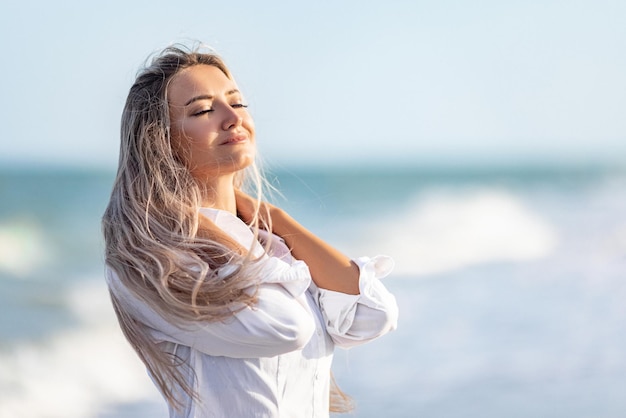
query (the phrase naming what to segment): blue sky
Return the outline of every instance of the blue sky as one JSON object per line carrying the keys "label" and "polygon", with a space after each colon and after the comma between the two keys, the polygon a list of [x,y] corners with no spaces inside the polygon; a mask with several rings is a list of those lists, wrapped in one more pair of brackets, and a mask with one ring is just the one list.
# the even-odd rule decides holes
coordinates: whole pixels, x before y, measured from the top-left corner
{"label": "blue sky", "polygon": [[247,97],[257,125],[257,141],[266,160],[282,164],[326,163],[333,164],[436,164],[454,161],[487,164],[524,161],[573,162],[590,160],[626,160],[626,1],[569,1],[546,0],[504,1],[403,1],[365,2],[356,0],[303,2],[249,1],[167,1],[41,2],[4,0],[0,5],[0,34],[5,44],[0,72],[0,106],[3,130],[0,152],[1,163],[114,167],[117,161],[119,118],[125,97],[136,71],[150,53],[176,41],[200,40],[213,46],[224,56]]}

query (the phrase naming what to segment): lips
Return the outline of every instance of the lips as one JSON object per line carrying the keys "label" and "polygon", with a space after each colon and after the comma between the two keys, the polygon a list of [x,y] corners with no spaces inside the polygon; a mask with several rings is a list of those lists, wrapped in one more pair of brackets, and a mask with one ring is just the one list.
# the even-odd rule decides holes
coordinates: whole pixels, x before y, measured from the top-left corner
{"label": "lips", "polygon": [[220,145],[225,145],[236,144],[247,141],[248,139],[247,135],[241,134],[237,134],[229,137]]}

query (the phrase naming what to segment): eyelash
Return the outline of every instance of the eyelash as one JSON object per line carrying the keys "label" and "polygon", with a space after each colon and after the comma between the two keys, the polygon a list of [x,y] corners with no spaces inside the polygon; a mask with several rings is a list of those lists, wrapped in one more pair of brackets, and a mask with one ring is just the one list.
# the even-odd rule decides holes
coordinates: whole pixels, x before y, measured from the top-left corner
{"label": "eyelash", "polygon": [[[207,113],[213,112],[214,109],[211,108],[209,109],[202,110],[193,114],[192,116],[200,116]],[[237,109],[243,108],[247,108],[249,106],[244,104],[238,103],[234,103],[236,104],[232,104],[231,107]]]}

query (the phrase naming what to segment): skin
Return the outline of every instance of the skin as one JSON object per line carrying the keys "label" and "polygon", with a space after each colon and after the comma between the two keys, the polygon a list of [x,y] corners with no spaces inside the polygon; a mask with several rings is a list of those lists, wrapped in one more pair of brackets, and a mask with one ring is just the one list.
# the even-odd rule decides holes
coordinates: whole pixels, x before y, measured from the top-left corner
{"label": "skin", "polygon": [[[239,216],[246,222],[251,222],[257,201],[234,187],[234,177],[236,173],[252,164],[256,153],[254,124],[235,82],[216,67],[205,65],[197,65],[181,71],[172,80],[168,89],[173,148],[183,161],[199,184],[203,185],[204,198],[202,205],[228,211]],[[359,294],[359,269],[349,258],[312,233],[281,209],[263,201],[260,213],[271,218],[273,233],[283,238],[292,251],[293,256],[307,263],[314,281],[318,287],[349,294]]]}

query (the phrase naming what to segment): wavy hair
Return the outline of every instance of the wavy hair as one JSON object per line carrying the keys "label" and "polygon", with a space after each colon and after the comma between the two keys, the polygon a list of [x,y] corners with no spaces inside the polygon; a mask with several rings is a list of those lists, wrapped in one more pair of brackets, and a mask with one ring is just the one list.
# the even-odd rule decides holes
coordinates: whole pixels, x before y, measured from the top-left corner
{"label": "wavy hair", "polygon": [[[172,78],[183,69],[200,64],[215,66],[228,77],[233,78],[224,62],[215,54],[178,46],[172,46],[165,49],[140,71],[131,87],[122,113],[119,164],[109,203],[103,216],[102,225],[105,242],[105,262],[118,276],[123,285],[160,315],[172,321],[215,321],[223,319],[256,302],[256,292],[250,292],[258,282],[254,273],[256,264],[247,251],[198,211],[202,203],[202,190],[190,172],[172,149],[167,91]],[[112,292],[111,299],[123,333],[143,362],[170,406],[179,407],[181,402],[173,385],[179,387],[191,397],[197,397],[180,370],[181,362],[159,348],[150,337],[143,326],[132,318]],[[236,175],[235,187],[248,189],[260,203],[266,183],[256,163]],[[331,379],[331,411],[344,411],[348,400]],[[260,227],[271,231],[271,225],[262,224],[258,206],[252,224],[256,236]],[[228,264],[230,269],[224,269],[220,275],[220,269]]]}

